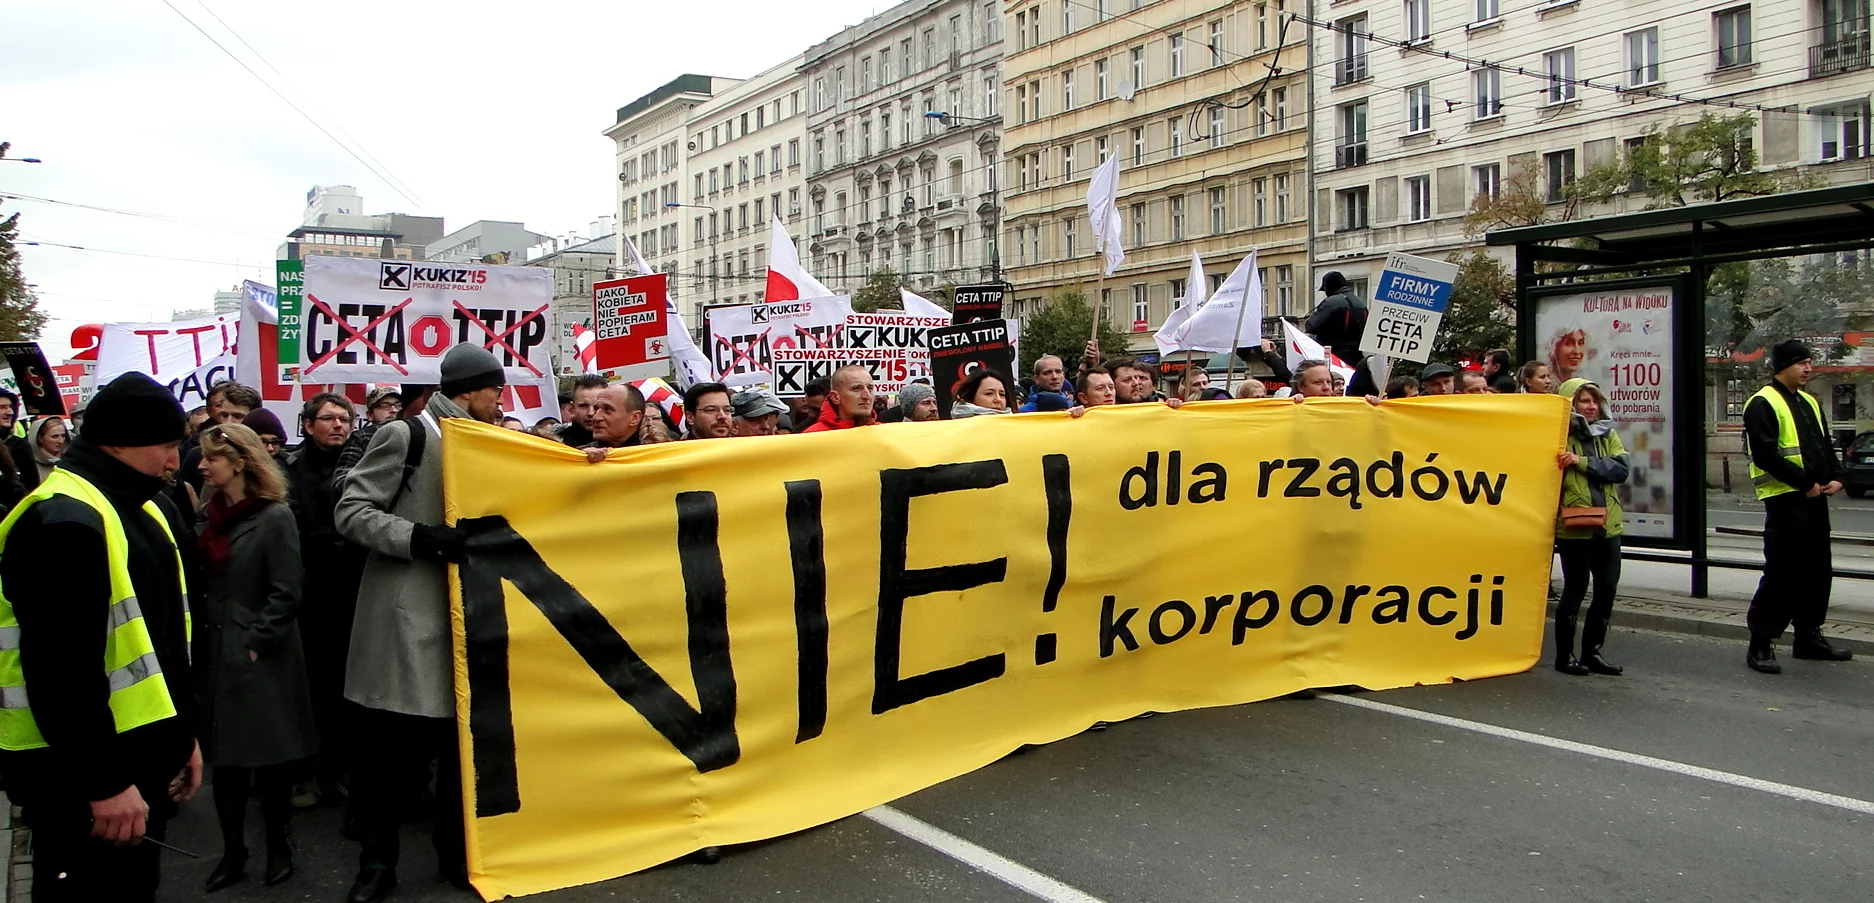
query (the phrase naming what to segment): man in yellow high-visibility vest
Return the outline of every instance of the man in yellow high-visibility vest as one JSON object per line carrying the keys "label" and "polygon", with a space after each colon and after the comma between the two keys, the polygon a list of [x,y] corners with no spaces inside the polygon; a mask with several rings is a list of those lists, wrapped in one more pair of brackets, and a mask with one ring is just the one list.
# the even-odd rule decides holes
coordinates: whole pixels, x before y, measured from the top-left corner
{"label": "man in yellow high-visibility vest", "polygon": [[1768,674],[1781,673],[1772,644],[1794,623],[1793,657],[1800,659],[1843,661],[1853,657],[1848,650],[1834,648],[1820,632],[1829,604],[1832,581],[1832,558],[1828,497],[1842,491],[1840,467],[1819,402],[1803,389],[1814,372],[1811,352],[1802,342],[1792,339],[1772,348],[1769,355],[1773,379],[1746,403],[1743,416],[1752,483],[1766,510],[1763,576],[1747,615],[1751,635],[1746,662],[1751,669]]}
{"label": "man in yellow high-visibility vest", "polygon": [[181,516],[164,495],[165,474],[175,468],[186,422],[181,407],[165,388],[140,373],[114,379],[92,401],[90,421],[53,472],[0,525],[0,775],[33,832],[33,896],[36,901],[153,901],[159,880],[158,848],[143,839],[161,840],[175,804],[192,796],[200,784],[202,757],[195,738],[200,720],[191,690],[186,573],[178,543],[193,539]]}

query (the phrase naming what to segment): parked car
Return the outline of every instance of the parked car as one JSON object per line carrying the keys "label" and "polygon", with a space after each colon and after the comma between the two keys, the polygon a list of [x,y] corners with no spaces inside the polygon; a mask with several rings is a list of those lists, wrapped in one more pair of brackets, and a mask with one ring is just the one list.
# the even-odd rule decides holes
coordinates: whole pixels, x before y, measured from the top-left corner
{"label": "parked car", "polygon": [[1874,431],[1857,434],[1847,445],[1843,453],[1844,489],[1851,497],[1860,498],[1874,491]]}

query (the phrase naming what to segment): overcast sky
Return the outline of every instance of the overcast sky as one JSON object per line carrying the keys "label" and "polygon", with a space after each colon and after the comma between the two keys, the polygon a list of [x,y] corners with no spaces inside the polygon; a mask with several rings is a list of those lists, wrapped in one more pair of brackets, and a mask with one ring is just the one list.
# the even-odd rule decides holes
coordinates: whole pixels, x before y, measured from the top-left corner
{"label": "overcast sky", "polygon": [[[161,220],[20,200],[0,200],[0,217],[20,211],[23,237],[99,250],[22,247],[26,277],[55,321],[41,338],[54,362],[67,355],[70,328],[84,322],[169,319],[173,310],[209,307],[214,293],[250,277],[272,284],[272,259],[286,232],[300,224],[306,191],[315,184],[351,184],[361,190],[367,211],[443,216],[451,230],[481,219],[520,221],[545,234],[579,231],[614,207],[613,154],[603,134],[619,107],[685,72],[748,78],[892,3],[888,0],[826,0],[785,6],[741,0],[708,3],[436,0],[325,0],[310,5],[238,0],[163,0],[57,0],[50,2],[0,2],[0,140],[14,144],[8,157],[39,157],[44,164],[0,163],[0,192],[164,216]],[[408,200],[219,50],[175,10],[193,20],[325,126],[409,189]]]}

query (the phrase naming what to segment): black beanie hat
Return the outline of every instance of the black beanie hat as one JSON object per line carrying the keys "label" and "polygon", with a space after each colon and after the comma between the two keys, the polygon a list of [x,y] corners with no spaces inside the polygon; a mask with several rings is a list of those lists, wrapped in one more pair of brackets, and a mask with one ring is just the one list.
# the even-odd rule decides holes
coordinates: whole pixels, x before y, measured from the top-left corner
{"label": "black beanie hat", "polygon": [[1320,290],[1330,295],[1346,285],[1346,281],[1343,275],[1338,271],[1329,271],[1323,275]]}
{"label": "black beanie hat", "polygon": [[1812,354],[1809,348],[1798,339],[1790,339],[1773,347],[1770,354],[1770,360],[1773,374],[1779,372],[1789,367],[1812,359]]}
{"label": "black beanie hat", "polygon": [[145,374],[130,372],[119,376],[96,394],[87,407],[83,436],[93,446],[136,447],[160,445],[183,440],[187,430],[187,417],[178,401],[161,385]]}
{"label": "black beanie hat", "polygon": [[448,350],[440,364],[440,381],[438,391],[446,399],[487,388],[505,386],[505,375],[500,363],[491,352],[475,344],[458,344]]}

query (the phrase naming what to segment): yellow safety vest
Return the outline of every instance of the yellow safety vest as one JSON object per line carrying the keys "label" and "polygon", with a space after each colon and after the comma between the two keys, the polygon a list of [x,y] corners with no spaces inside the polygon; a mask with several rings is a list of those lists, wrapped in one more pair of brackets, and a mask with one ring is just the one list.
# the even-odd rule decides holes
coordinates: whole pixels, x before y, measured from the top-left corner
{"label": "yellow safety vest", "polygon": [[[176,709],[135,592],[128,566],[130,550],[123,522],[102,492],[90,482],[61,468],[54,470],[0,525],[0,554],[4,553],[6,539],[24,511],[56,495],[74,499],[94,509],[102,519],[111,587],[111,603],[103,666],[110,685],[109,702],[118,734],[176,715]],[[17,751],[48,746],[33,716],[20,656],[21,632],[12,603],[0,582],[0,748]],[[182,576],[182,559],[167,521],[154,501],[142,508],[162,529],[175,553],[184,605],[185,634],[192,639],[192,621],[188,612],[186,576]]]}
{"label": "yellow safety vest", "polygon": [[[1804,466],[1796,422],[1792,411],[1783,395],[1773,386],[1767,385],[1753,396],[1753,400],[1761,398],[1769,404],[1776,415],[1778,424],[1777,453],[1800,471]],[[1779,480],[1757,466],[1753,457],[1749,467],[1749,473],[1756,489],[1757,497],[1761,500],[1788,493],[1802,491]],[[1818,400],[1808,393],[1797,389],[1797,393],[1814,410],[1817,423],[1827,430]]]}

